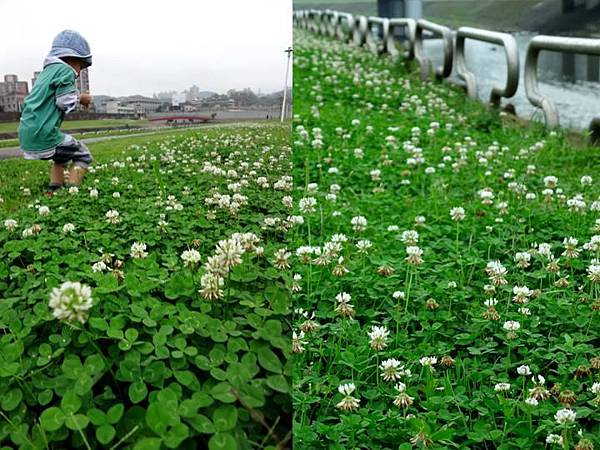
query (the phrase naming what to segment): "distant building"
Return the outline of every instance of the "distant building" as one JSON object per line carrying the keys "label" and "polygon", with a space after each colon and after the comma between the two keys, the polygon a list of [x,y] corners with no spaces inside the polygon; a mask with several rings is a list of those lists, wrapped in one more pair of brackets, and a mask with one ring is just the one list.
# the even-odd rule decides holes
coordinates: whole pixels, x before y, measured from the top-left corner
{"label": "distant building", "polygon": [[121,105],[131,107],[133,108],[135,113],[141,115],[145,115],[159,110],[161,106],[161,102],[159,99],[137,95],[126,97],[120,99]]}
{"label": "distant building", "polygon": [[94,110],[99,113],[106,113],[107,103],[115,100],[115,98],[110,96],[104,95],[93,95],[92,99],[92,103],[94,107]]}
{"label": "distant building", "polygon": [[80,71],[80,73],[76,80],[76,86],[80,93],[90,93],[89,73],[87,68],[86,68]]}
{"label": "distant building", "polygon": [[172,106],[176,107],[178,106],[186,101],[186,97],[185,93],[174,93],[171,98],[171,102]]}
{"label": "distant building", "polygon": [[24,100],[29,93],[28,85],[27,81],[19,81],[17,75],[11,75],[4,75],[4,81],[0,83],[0,110],[8,112],[22,112]]}
{"label": "distant building", "polygon": [[32,90],[34,85],[38,77],[41,73],[41,71],[34,71],[34,75],[31,81],[31,86]]}
{"label": "distant building", "polygon": [[121,104],[121,101],[115,100],[106,102],[106,113],[113,114],[135,114],[135,110],[134,107]]}
{"label": "distant building", "polygon": [[193,85],[194,86],[190,87],[188,91],[186,91],[186,100],[187,102],[191,102],[195,101],[199,99],[200,91],[198,87],[199,86]]}

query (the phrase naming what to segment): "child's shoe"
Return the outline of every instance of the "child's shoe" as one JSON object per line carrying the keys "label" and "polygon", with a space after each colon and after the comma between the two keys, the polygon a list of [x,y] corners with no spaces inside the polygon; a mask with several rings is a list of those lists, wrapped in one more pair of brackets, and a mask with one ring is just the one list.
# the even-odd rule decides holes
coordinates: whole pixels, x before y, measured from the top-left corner
{"label": "child's shoe", "polygon": [[57,191],[63,187],[63,185],[58,183],[50,183],[48,186],[46,193],[47,198],[48,197],[52,197],[56,191]]}

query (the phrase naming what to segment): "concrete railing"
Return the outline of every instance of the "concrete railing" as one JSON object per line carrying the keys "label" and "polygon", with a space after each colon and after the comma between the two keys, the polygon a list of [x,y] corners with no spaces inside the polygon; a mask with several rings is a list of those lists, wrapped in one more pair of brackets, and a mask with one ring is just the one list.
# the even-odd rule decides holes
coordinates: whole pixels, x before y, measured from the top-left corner
{"label": "concrete railing", "polygon": [[336,20],[335,27],[335,33],[337,37],[345,42],[347,42],[351,40],[354,34],[354,28],[355,22],[354,18],[352,14],[346,13],[338,13]]}
{"label": "concrete railing", "polygon": [[[395,59],[401,56],[409,60],[414,59],[414,49],[416,29],[416,22],[414,19],[404,18],[395,18],[389,20],[388,36],[388,40],[386,47],[388,54],[394,59]],[[398,42],[395,33],[396,28],[402,28],[406,30],[406,40],[407,44],[404,51],[398,50],[397,46],[402,44]]]}
{"label": "concrete railing", "polygon": [[364,16],[360,15],[358,16],[354,16],[354,20],[353,37],[352,39],[354,44],[358,46],[363,46],[366,42],[366,38],[368,30],[368,18]]}
{"label": "concrete railing", "polygon": [[382,54],[387,52],[387,47],[389,31],[389,19],[371,16],[367,20],[367,27],[366,44],[370,51],[375,54]]}
{"label": "concrete railing", "polygon": [[448,78],[452,72],[453,56],[453,36],[450,28],[425,20],[421,19],[417,21],[415,39],[414,51],[415,57],[420,67],[421,79],[424,81],[430,78],[432,70],[432,62],[424,55],[423,46],[424,31],[426,30],[436,35],[441,36],[443,43],[443,61],[442,65],[434,69],[434,74],[437,79]]}
{"label": "concrete railing", "polygon": [[458,29],[456,36],[456,53],[455,58],[457,73],[460,78],[465,81],[467,94],[471,99],[478,99],[478,84],[475,75],[467,68],[465,56],[465,43],[466,39],[471,39],[501,45],[505,51],[507,67],[507,73],[506,84],[503,86],[493,86],[490,96],[490,101],[496,108],[500,106],[502,97],[509,98],[515,95],[517,91],[519,82],[519,56],[518,47],[515,38],[509,34],[468,27],[462,27]]}
{"label": "concrete railing", "polygon": [[[558,111],[555,104],[548,98],[541,95],[538,88],[538,78],[537,74],[539,54],[543,50],[566,53],[584,54],[591,55],[600,55],[600,39],[577,38],[548,36],[542,35],[536,37],[531,40],[528,47],[525,65],[525,86],[528,99],[535,106],[541,108],[544,114],[545,121],[547,128],[554,128],[560,125]],[[590,124],[590,130],[594,130],[597,126],[600,119],[596,118]]]}
{"label": "concrete railing", "polygon": [[[421,80],[428,80],[432,73],[432,63],[423,50],[424,33],[428,32],[441,38],[443,45],[443,64],[434,69],[433,73],[437,79],[449,78],[455,63],[458,76],[464,81],[468,96],[474,99],[478,98],[478,83],[476,77],[467,67],[465,53],[465,40],[470,39],[501,45],[504,49],[507,65],[507,78],[504,86],[493,86],[490,95],[490,103],[497,107],[501,106],[501,98],[511,98],[516,94],[519,84],[520,61],[518,47],[515,39],[508,34],[468,27],[462,27],[457,30],[456,37],[450,28],[425,20],[414,21],[408,18],[396,18],[390,19],[375,17],[356,16],[338,11],[327,11],[328,14],[313,9],[294,11],[294,22],[300,27],[322,34],[334,36],[341,40],[353,42],[357,46],[366,45],[370,51],[379,54],[386,54],[395,59],[401,56],[407,59],[416,59],[419,65]],[[537,71],[540,52],[545,50],[563,53],[594,55],[600,56],[600,39],[577,38],[548,36],[537,36],[531,40],[528,46],[525,67],[525,86],[527,97],[531,104],[542,109],[547,128],[557,127],[560,123],[557,106],[550,99],[541,95],[539,91]],[[398,28],[403,28],[407,30],[403,53],[398,49],[398,42],[394,31]],[[594,132],[600,133],[600,118],[593,118],[589,128]],[[324,16],[329,18],[328,26],[323,29],[322,25]]]}

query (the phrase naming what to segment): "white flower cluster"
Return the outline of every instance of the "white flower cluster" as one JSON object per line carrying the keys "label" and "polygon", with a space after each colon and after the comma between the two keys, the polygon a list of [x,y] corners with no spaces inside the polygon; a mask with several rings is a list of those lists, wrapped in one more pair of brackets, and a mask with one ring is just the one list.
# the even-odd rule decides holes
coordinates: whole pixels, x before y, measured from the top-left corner
{"label": "white flower cluster", "polygon": [[77,321],[83,324],[87,319],[89,310],[93,307],[93,301],[90,287],[78,282],[64,282],[61,286],[53,289],[50,296],[49,305],[55,318],[71,322]]}

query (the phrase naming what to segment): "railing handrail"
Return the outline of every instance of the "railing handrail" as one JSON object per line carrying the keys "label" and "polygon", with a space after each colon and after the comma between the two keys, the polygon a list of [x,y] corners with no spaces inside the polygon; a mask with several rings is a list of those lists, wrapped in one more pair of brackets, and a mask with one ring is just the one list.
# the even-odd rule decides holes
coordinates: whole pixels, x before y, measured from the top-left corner
{"label": "railing handrail", "polygon": [[326,10],[322,12],[318,26],[319,30],[319,33],[323,35],[329,35],[330,29],[330,24],[333,17],[333,11],[329,9],[326,9]]}
{"label": "railing handrail", "polygon": [[[389,29],[389,19],[375,16],[369,16],[367,19],[367,25],[366,44],[370,51],[375,54],[382,54],[387,52],[387,48]],[[382,27],[381,39],[376,39],[376,37],[373,28],[374,25],[378,25]]]}
{"label": "railing handrail", "polygon": [[[337,37],[347,42],[352,39],[354,31],[355,20],[352,14],[342,12],[338,12],[337,20],[335,26]],[[349,30],[346,34],[342,28],[342,22],[344,19],[347,21]]]}
{"label": "railing handrail", "polygon": [[461,27],[457,30],[456,39],[456,47],[455,62],[458,76],[466,82],[467,95],[473,99],[478,99],[478,87],[477,80],[474,74],[467,68],[465,54],[465,45],[466,39],[471,39],[501,45],[505,51],[507,66],[507,75],[506,84],[492,87],[490,97],[490,101],[494,106],[499,107],[501,102],[502,97],[509,98],[515,95],[517,91],[519,83],[519,55],[517,43],[514,37],[510,34],[469,27]]}
{"label": "railing handrail", "polygon": [[398,57],[401,53],[396,48],[396,40],[394,34],[394,29],[400,27],[407,28],[408,32],[407,34],[408,46],[403,55],[405,58],[410,60],[414,58],[414,50],[416,27],[416,22],[414,19],[406,18],[394,18],[389,20],[388,31],[388,40],[386,44],[387,53],[393,58]]}
{"label": "railing handrail", "polygon": [[435,77],[439,79],[449,77],[452,71],[453,57],[453,38],[451,29],[445,26],[434,23],[423,19],[418,19],[416,27],[414,51],[415,58],[419,64],[421,72],[421,79],[424,81],[429,79],[432,68],[431,61],[425,55],[423,49],[423,31],[426,30],[442,36],[444,53],[443,64],[434,70]]}
{"label": "railing handrail", "polygon": [[354,44],[360,47],[366,42],[366,38],[368,25],[368,19],[363,15],[354,16],[354,20],[353,39]]}
{"label": "railing handrail", "polygon": [[[471,98],[478,98],[478,88],[476,76],[466,67],[465,50],[465,39],[472,39],[500,45],[504,48],[507,64],[507,78],[505,86],[493,86],[490,95],[490,102],[498,108],[502,97],[507,98],[514,96],[518,89],[520,62],[518,46],[514,37],[508,34],[470,27],[460,27],[456,33],[456,58],[454,54],[454,38],[452,30],[448,27],[422,19],[416,21],[406,18],[397,18],[389,19],[372,16],[368,17],[341,12],[327,10],[330,15],[329,25],[333,27],[333,34],[339,38],[348,40],[359,46],[366,43],[371,51],[380,52],[379,44],[394,58],[400,54],[396,48],[396,42],[393,31],[397,27],[406,27],[408,31],[408,48],[404,56],[409,59],[414,56],[420,67],[421,79],[425,81],[430,77],[432,70],[432,63],[425,55],[423,49],[423,32],[427,31],[441,36],[443,44],[443,64],[434,70],[435,77],[439,79],[451,76],[455,58],[458,77],[465,81],[467,93]],[[540,94],[537,72],[540,51],[549,51],[600,56],[600,39],[565,37],[541,35],[535,37],[530,41],[527,49],[524,74],[524,81],[527,98],[531,104],[542,109],[547,128],[554,128],[560,125],[558,110],[554,102]],[[295,11],[294,18],[304,28],[319,32],[323,21],[323,12],[315,9]],[[370,28],[376,23],[384,25],[384,42],[377,42]],[[593,118],[589,129],[600,123],[600,118]],[[344,33],[342,24],[345,19],[348,24],[348,31]],[[327,28],[328,32],[332,33],[332,28]]]}
{"label": "railing handrail", "polygon": [[[600,39],[564,37],[541,35],[533,38],[528,45],[525,67],[525,85],[527,97],[532,104],[542,109],[547,127],[552,128],[559,126],[560,122],[557,107],[551,100],[546,97],[542,96],[538,89],[538,80],[537,71],[539,55],[542,50],[552,51],[566,53],[571,53],[593,55],[600,55]],[[591,127],[594,120],[592,120]]]}

